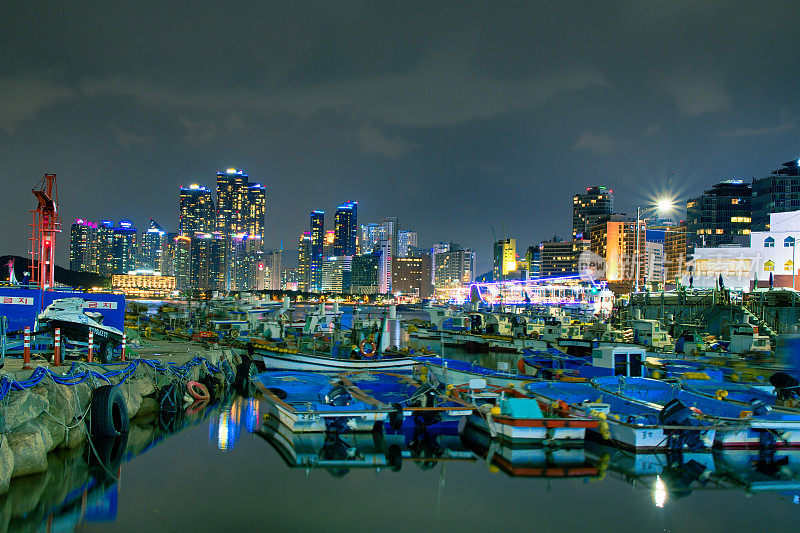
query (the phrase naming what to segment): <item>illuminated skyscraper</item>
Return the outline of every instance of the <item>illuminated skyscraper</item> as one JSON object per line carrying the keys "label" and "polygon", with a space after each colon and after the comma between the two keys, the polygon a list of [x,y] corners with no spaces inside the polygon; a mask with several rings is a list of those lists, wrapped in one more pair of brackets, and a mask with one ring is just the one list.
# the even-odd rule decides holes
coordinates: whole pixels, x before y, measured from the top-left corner
{"label": "illuminated skyscraper", "polygon": [[264,288],[271,290],[280,290],[282,283],[281,277],[282,269],[282,250],[264,251],[263,258],[263,262],[264,268],[268,270],[268,274],[269,284]]}
{"label": "illuminated skyscraper", "polygon": [[358,203],[351,201],[339,206],[335,214],[335,233],[333,249],[333,255],[338,256],[352,256],[356,254],[356,243],[358,230],[357,219],[357,213]]}
{"label": "illuminated skyscraper", "polygon": [[191,265],[191,250],[192,238],[185,236],[175,235],[170,244],[171,254],[174,258],[173,263],[173,274],[176,279],[176,289],[183,291],[190,289]]}
{"label": "illuminated skyscraper", "polygon": [[190,270],[189,285],[190,289],[207,291],[220,289],[220,278],[219,265],[221,264],[220,255],[225,244],[225,240],[218,234],[197,234],[191,238]]}
{"label": "illuminated skyscraper", "polygon": [[441,252],[436,255],[436,263],[434,272],[435,286],[437,289],[459,287],[470,283],[474,280],[475,274],[475,270],[476,252],[469,249],[462,249],[456,245],[451,245],[451,250]]}
{"label": "illuminated skyscraper", "polygon": [[381,240],[387,239],[386,228],[381,224],[370,223],[361,226],[361,254],[370,254],[375,250]]}
{"label": "illuminated skyscraper", "polygon": [[125,274],[136,269],[136,264],[137,232],[131,221],[126,220],[122,220],[118,227],[113,228],[112,237],[112,265],[111,274]]}
{"label": "illuminated skyscraper", "polygon": [[216,228],[214,203],[213,198],[212,191],[196,184],[180,188],[179,203],[179,235],[193,236],[196,233],[208,233],[213,232]]}
{"label": "illuminated skyscraper", "polygon": [[584,239],[588,239],[591,229],[602,216],[611,214],[613,209],[613,190],[598,186],[596,187],[587,187],[585,194],[578,194],[573,197],[573,229],[572,234],[573,240]]}
{"label": "illuminated skyscraper", "polygon": [[509,272],[516,270],[516,240],[512,238],[495,241],[494,246],[493,281],[503,281]]}
{"label": "illuminated skyscraper", "polygon": [[95,233],[95,239],[93,249],[95,256],[94,262],[100,275],[109,277],[115,273],[122,273],[120,272],[114,272],[113,250],[114,238],[114,222],[110,220],[104,220],[100,222]]}
{"label": "illuminated skyscraper", "polygon": [[408,257],[409,247],[418,247],[418,236],[416,231],[398,231],[398,257]]}
{"label": "illuminated skyscraper", "polygon": [[224,236],[229,237],[244,232],[246,215],[248,211],[246,207],[248,199],[249,186],[248,181],[248,174],[234,168],[230,168],[224,171],[217,171],[217,225],[216,230]]}
{"label": "illuminated skyscraper", "polygon": [[322,264],[324,248],[324,211],[317,210],[310,213],[310,234],[311,238],[310,247],[309,276],[309,292],[318,292],[321,290],[322,274]]}
{"label": "illuminated skyscraper", "polygon": [[165,238],[166,232],[151,216],[148,229],[142,233],[139,249],[139,268],[163,273],[163,259]]}
{"label": "illuminated skyscraper", "polygon": [[297,275],[298,291],[309,291],[309,285],[310,262],[311,250],[311,232],[307,231],[300,234],[298,245],[298,262]]}
{"label": "illuminated skyscraper", "polygon": [[248,236],[250,243],[249,247],[251,252],[262,250],[262,243],[264,238],[265,226],[266,202],[266,188],[260,184],[250,184],[248,188],[246,211],[247,215],[244,221],[244,231]]}
{"label": "illuminated skyscraper", "polygon": [[70,236],[70,269],[74,271],[87,272],[96,272],[97,270],[94,249],[95,247],[97,224],[83,219],[78,219],[71,225]]}

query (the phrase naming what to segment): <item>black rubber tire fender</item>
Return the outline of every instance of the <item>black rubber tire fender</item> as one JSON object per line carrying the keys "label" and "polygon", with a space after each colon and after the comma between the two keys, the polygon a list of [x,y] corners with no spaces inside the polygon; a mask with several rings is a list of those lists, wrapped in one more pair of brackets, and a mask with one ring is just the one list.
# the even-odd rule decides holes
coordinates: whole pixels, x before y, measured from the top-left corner
{"label": "black rubber tire fender", "polygon": [[118,387],[111,385],[104,385],[94,390],[92,394],[92,402],[90,410],[90,432],[93,437],[115,437],[128,432],[129,428],[129,415],[123,394]]}
{"label": "black rubber tire fender", "polygon": [[103,479],[113,479],[122,463],[127,448],[128,434],[124,433],[114,437],[93,437],[91,441],[91,446],[93,449],[90,453],[89,467],[96,477]]}

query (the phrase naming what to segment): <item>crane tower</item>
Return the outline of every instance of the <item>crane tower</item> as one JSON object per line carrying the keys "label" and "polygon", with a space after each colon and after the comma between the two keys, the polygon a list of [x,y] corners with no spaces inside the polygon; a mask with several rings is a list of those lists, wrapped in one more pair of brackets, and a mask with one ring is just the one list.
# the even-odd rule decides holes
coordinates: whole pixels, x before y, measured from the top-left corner
{"label": "crane tower", "polygon": [[56,180],[56,174],[45,174],[32,192],[39,202],[36,210],[31,210],[33,221],[31,225],[31,233],[32,281],[38,284],[42,291],[53,288],[54,284],[55,255],[56,234],[61,231],[61,219],[58,213],[58,202]]}

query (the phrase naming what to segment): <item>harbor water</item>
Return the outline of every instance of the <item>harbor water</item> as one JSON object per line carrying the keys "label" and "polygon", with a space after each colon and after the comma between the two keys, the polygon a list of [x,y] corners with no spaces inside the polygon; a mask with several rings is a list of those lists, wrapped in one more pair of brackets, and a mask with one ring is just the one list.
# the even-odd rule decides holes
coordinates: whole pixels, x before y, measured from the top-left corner
{"label": "harbor water", "polygon": [[[183,430],[121,465],[117,480],[105,491],[114,493],[98,508],[81,508],[80,496],[66,514],[44,515],[42,524],[27,524],[44,530],[57,523],[60,530],[109,531],[209,531],[250,529],[286,531],[473,531],[526,530],[586,532],[587,527],[611,531],[751,531],[766,527],[794,530],[800,511],[800,490],[751,491],[726,476],[724,484],[710,478],[704,487],[679,490],[680,475],[664,473],[665,456],[639,457],[601,448],[585,452],[585,460],[551,458],[548,469],[520,469],[516,475],[478,453],[463,453],[471,449],[455,445],[420,458],[404,458],[399,468],[363,466],[356,450],[344,450],[352,454],[352,467],[325,468],[295,465],[278,441],[259,434],[264,405],[256,398],[238,398],[215,410],[202,423]],[[26,502],[13,488],[3,512],[23,507]],[[735,461],[720,454],[706,454],[721,467]],[[750,465],[741,471],[742,479],[758,468]],[[795,454],[790,460],[796,472],[799,457]],[[24,524],[16,516],[10,526]],[[539,457],[541,465],[548,465],[547,459]]]}

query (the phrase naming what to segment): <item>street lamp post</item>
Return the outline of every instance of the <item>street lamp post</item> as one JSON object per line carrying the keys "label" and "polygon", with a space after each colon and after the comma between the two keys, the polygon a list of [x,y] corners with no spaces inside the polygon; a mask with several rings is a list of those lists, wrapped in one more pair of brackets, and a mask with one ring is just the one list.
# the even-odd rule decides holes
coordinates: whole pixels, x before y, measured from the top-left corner
{"label": "street lamp post", "polygon": [[640,220],[642,214],[652,210],[657,210],[664,213],[673,208],[673,201],[667,198],[662,198],[655,204],[643,207],[637,206],[636,231],[635,269],[635,292],[639,292],[640,266]]}

